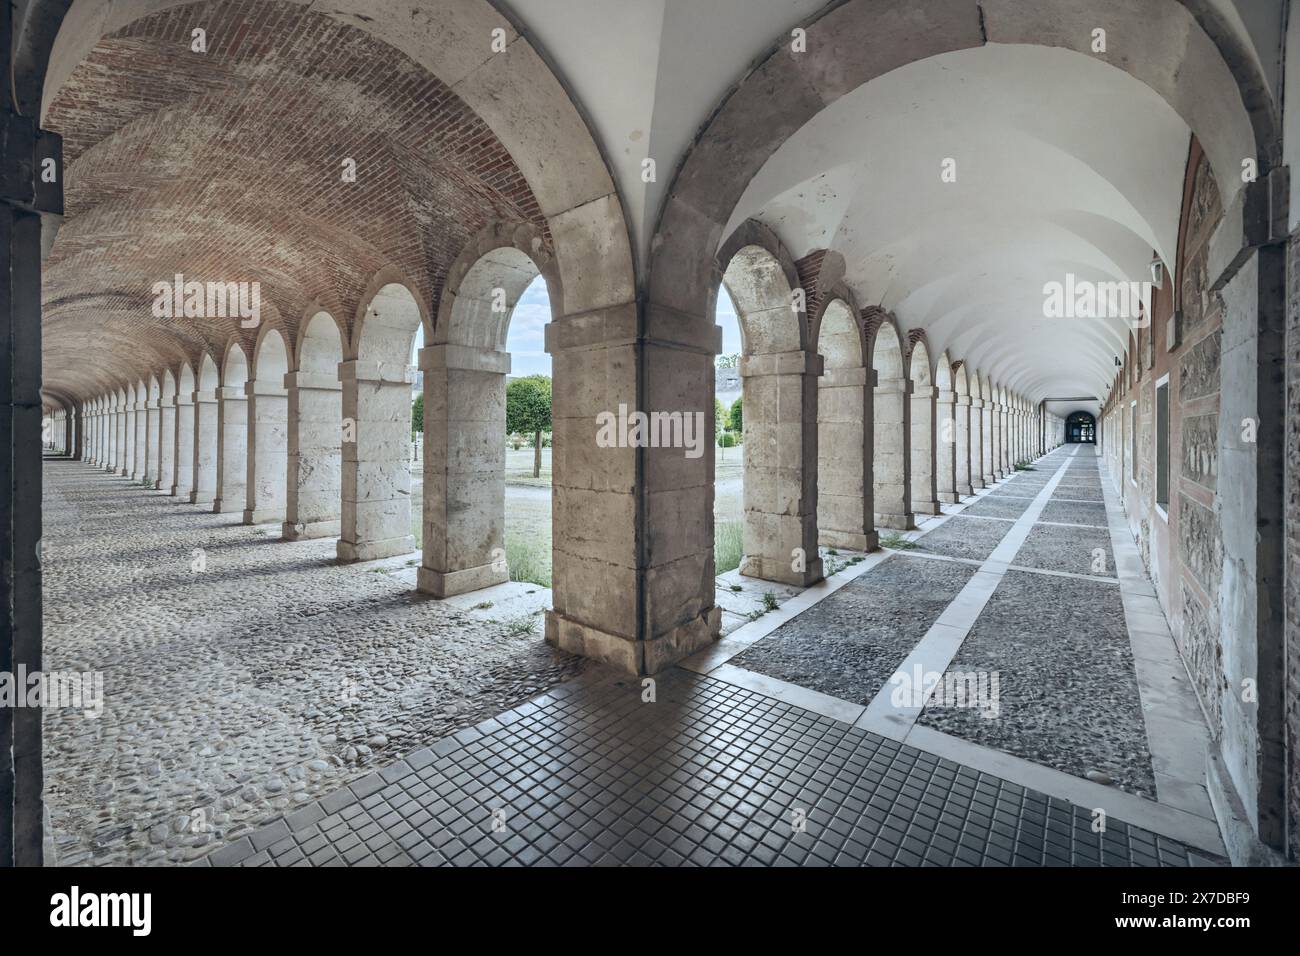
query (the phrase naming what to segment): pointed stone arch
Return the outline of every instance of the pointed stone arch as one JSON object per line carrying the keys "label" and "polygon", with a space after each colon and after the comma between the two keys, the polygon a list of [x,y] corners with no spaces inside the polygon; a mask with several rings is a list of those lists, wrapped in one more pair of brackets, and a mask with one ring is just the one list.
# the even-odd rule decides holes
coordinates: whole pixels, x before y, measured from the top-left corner
{"label": "pointed stone arch", "polygon": [[342,386],[338,373],[344,357],[344,329],[332,313],[312,305],[299,323],[298,336],[293,352],[293,369],[284,376],[287,421],[286,458],[286,500],[282,536],[287,540],[339,536],[341,525],[342,466]]}
{"label": "pointed stone arch", "polygon": [[915,329],[908,332],[910,347],[909,361],[910,397],[910,473],[911,509],[914,514],[934,515],[941,513],[937,492],[936,458],[937,430],[936,400],[937,396],[930,352],[924,330]]}
{"label": "pointed stone arch", "polygon": [[255,341],[249,379],[244,386],[247,399],[247,445],[246,502],[243,515],[244,524],[283,523],[286,515],[288,428],[288,395],[284,382],[290,368],[291,348],[285,332],[279,327],[264,322]]}
{"label": "pointed stone arch", "polygon": [[911,436],[910,429],[911,407],[911,381],[908,374],[908,355],[895,318],[879,309],[868,309],[863,318],[868,322],[868,338],[875,381],[873,400],[873,490],[876,526],[906,531],[915,527],[915,516],[911,506]]}

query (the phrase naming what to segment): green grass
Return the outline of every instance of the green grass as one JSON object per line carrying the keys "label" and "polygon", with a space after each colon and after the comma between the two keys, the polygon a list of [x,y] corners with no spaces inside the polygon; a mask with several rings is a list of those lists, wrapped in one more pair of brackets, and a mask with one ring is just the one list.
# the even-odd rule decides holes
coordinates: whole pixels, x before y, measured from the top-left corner
{"label": "green grass", "polygon": [[715,520],[715,574],[722,574],[738,568],[743,554],[743,522],[739,520]]}
{"label": "green grass", "polygon": [[543,543],[538,537],[522,535],[506,535],[506,559],[508,564],[510,580],[536,584],[549,588],[552,582],[552,557],[549,541]]}
{"label": "green grass", "polygon": [[897,550],[905,550],[915,548],[916,543],[896,533],[890,532],[879,536],[879,547]]}

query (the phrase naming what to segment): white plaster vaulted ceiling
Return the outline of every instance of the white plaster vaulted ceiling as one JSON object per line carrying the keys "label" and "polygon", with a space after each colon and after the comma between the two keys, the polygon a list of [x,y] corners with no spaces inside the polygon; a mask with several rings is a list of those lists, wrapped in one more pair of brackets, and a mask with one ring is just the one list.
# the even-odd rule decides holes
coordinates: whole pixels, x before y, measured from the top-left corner
{"label": "white plaster vaulted ceiling", "polygon": [[[862,304],[878,304],[894,312],[905,327],[926,329],[934,355],[945,350],[1036,401],[1054,395],[1102,395],[1114,373],[1113,357],[1124,353],[1128,330],[1121,320],[1044,318],[1044,284],[1074,276],[1091,281],[1147,281],[1153,249],[1169,264],[1175,259],[1182,177],[1191,130],[1157,94],[1127,74],[1081,54],[1053,48],[992,44],[920,61],[887,74],[836,101],[786,142],[751,181],[725,232],[752,216],[772,226],[797,258],[817,248],[831,248],[845,255],[848,282]],[[955,160],[956,182],[945,182],[941,174],[946,160]]]}

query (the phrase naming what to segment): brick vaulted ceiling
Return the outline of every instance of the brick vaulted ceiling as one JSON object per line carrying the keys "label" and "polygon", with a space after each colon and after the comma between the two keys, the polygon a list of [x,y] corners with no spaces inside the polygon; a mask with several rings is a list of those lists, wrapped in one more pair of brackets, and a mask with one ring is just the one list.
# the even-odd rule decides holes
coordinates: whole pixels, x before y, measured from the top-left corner
{"label": "brick vaulted ceiling", "polygon": [[[101,40],[54,97],[45,124],[64,137],[66,218],[46,263],[44,289],[44,380],[49,391],[85,399],[209,351],[218,356],[232,333],[240,332],[237,319],[154,318],[152,286],[179,273],[195,281],[260,281],[263,322],[279,323],[292,338],[307,309],[321,307],[350,326],[371,279],[384,268],[396,268],[433,310],[447,268],[471,236],[492,219],[523,219],[546,227],[537,202],[509,153],[483,122],[441,82],[399,52],[354,28],[293,4],[264,0],[191,4],[141,19]],[[207,53],[191,52],[193,29],[206,30]],[[357,182],[343,181],[343,159],[356,160]],[[246,346],[258,332],[242,330]]]}

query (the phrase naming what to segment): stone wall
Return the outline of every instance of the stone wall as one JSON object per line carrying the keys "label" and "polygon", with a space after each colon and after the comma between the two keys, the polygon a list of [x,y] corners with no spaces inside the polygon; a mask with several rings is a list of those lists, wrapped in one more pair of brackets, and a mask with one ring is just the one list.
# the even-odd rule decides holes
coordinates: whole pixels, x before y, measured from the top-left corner
{"label": "stone wall", "polygon": [[1286,435],[1286,590],[1285,594],[1286,620],[1285,628],[1287,671],[1285,676],[1287,737],[1291,744],[1291,766],[1288,778],[1288,839],[1290,856],[1300,860],[1300,768],[1296,767],[1295,746],[1300,739],[1300,413],[1300,331],[1300,237],[1293,237],[1288,247],[1287,292],[1287,405],[1288,417]]}

